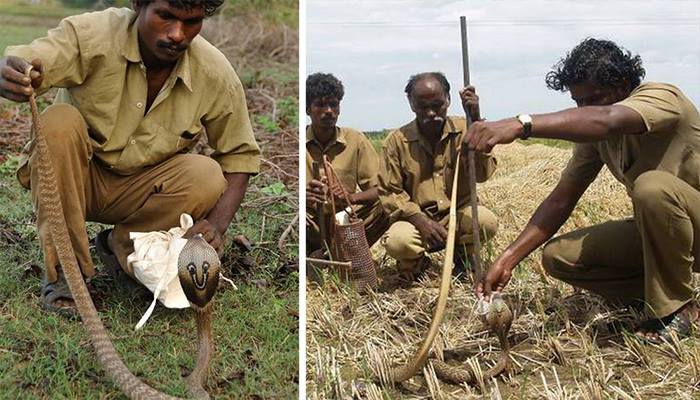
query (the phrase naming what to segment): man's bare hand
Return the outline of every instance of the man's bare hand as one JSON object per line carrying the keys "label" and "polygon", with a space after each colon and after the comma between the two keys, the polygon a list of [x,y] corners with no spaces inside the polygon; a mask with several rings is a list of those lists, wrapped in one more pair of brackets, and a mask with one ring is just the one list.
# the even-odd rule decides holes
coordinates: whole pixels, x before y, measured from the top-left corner
{"label": "man's bare hand", "polygon": [[[18,57],[10,56],[0,60],[0,96],[16,102],[24,102],[28,101],[35,88],[39,87],[43,81],[42,64],[40,59],[35,59],[30,63]],[[29,79],[25,74],[30,65],[33,67]]]}
{"label": "man's bare hand", "polygon": [[436,251],[444,248],[447,238],[447,230],[439,223],[422,214],[416,214],[408,219],[408,222],[414,225],[419,232],[424,243],[426,245],[429,252]]}
{"label": "man's bare hand", "polygon": [[469,113],[473,121],[478,121],[481,119],[480,114],[479,97],[476,93],[475,87],[471,85],[461,89],[459,92],[463,107],[466,113]]}
{"label": "man's bare hand", "polygon": [[507,144],[512,142],[520,136],[522,125],[514,118],[491,122],[481,121],[474,122],[468,129],[467,134],[462,136],[462,144],[472,150],[480,151],[488,154],[496,144]]}
{"label": "man's bare hand", "polygon": [[478,296],[483,296],[488,298],[492,292],[501,292],[508,283],[512,275],[512,271],[513,267],[510,266],[498,259],[491,267],[483,279],[483,281],[477,284],[476,291]]}
{"label": "man's bare hand", "polygon": [[200,233],[206,241],[215,249],[219,257],[223,256],[224,244],[224,238],[223,234],[219,232],[215,226],[206,219],[201,219],[194,224],[183,236],[183,238],[191,238]]}
{"label": "man's bare hand", "polygon": [[325,203],[326,199],[327,187],[324,183],[316,179],[312,179],[307,186],[306,193],[307,205],[312,207],[316,207],[317,205]]}

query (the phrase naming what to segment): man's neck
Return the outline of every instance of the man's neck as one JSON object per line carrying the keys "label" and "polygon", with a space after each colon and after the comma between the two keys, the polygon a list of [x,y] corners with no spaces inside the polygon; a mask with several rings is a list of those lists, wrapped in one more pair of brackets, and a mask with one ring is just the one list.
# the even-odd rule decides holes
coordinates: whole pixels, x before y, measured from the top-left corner
{"label": "man's neck", "polygon": [[417,124],[419,133],[425,137],[431,143],[435,143],[439,141],[442,136],[444,129],[444,122],[439,129],[433,129],[435,130],[428,129],[420,124]]}
{"label": "man's neck", "polygon": [[336,128],[335,126],[331,128],[317,127],[312,125],[312,131],[315,138],[323,147],[326,147],[333,138],[336,132]]}

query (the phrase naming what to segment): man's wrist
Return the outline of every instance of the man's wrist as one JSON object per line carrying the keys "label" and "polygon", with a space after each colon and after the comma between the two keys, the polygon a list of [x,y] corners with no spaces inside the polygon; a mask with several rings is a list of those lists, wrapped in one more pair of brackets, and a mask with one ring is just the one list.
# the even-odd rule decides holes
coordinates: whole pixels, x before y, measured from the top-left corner
{"label": "man's wrist", "polygon": [[531,115],[527,114],[519,114],[515,117],[520,125],[519,130],[520,134],[516,136],[523,140],[527,140],[531,136],[533,124],[532,126],[532,119]]}

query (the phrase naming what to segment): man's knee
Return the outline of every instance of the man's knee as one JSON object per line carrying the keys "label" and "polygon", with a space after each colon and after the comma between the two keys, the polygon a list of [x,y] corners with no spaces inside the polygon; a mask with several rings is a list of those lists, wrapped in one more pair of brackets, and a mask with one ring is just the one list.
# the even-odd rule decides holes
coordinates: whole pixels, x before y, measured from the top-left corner
{"label": "man's knee", "polygon": [[50,106],[41,114],[40,119],[42,130],[53,153],[61,148],[69,148],[77,142],[83,142],[88,143],[87,138],[87,125],[82,115],[78,109],[71,105],[67,104],[55,104]]}
{"label": "man's knee", "polygon": [[656,208],[660,204],[669,201],[672,197],[672,189],[670,184],[676,177],[669,173],[664,171],[652,170],[639,175],[635,181],[631,196],[635,208],[647,209],[652,208]]}
{"label": "man's knee", "polygon": [[542,265],[547,274],[557,279],[561,279],[565,276],[566,264],[563,260],[563,251],[560,240],[558,238],[554,238],[545,244],[542,255]]}
{"label": "man's knee", "polygon": [[413,225],[405,221],[398,221],[391,226],[388,230],[385,245],[385,249],[387,254],[395,258],[400,259],[414,258],[418,256],[416,249],[412,245],[415,228]]}
{"label": "man's knee", "polygon": [[209,208],[215,204],[226,189],[227,183],[220,165],[212,158],[200,155],[187,154],[183,156],[183,170],[180,178],[184,180],[184,186],[188,188],[188,198],[197,205],[199,205]]}
{"label": "man's knee", "polygon": [[480,216],[479,220],[481,233],[484,235],[483,241],[487,241],[495,237],[498,231],[498,221],[494,213],[484,213],[483,217]]}

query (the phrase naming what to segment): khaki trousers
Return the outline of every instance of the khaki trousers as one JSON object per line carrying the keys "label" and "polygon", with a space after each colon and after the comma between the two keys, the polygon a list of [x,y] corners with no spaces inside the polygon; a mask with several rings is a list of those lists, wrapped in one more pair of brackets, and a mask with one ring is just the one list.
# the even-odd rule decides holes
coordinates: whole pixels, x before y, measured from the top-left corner
{"label": "khaki trousers", "polygon": [[[384,212],[379,200],[369,205],[363,205],[354,209],[357,214],[363,221],[367,240],[370,247],[385,233],[389,226],[389,221],[387,216]],[[323,247],[321,236],[319,231],[307,225],[307,254]],[[315,222],[318,222],[318,218],[315,218]]]}
{"label": "khaki trousers", "polygon": [[648,314],[661,318],[669,315],[691,300],[693,295],[692,272],[700,267],[694,261],[699,253],[700,231],[700,192],[673,175],[662,171],[648,171],[637,177],[631,195],[634,208],[634,219],[608,222],[565,234],[550,240],[544,247],[542,263],[546,271],[555,278],[599,294],[609,299],[625,302],[644,300]]}
{"label": "khaki trousers", "polygon": [[[419,232],[412,224],[406,221],[397,221],[391,225],[387,232],[387,236],[385,245],[386,253],[396,259],[400,269],[408,270],[413,268],[424,255],[426,250]],[[468,249],[472,243],[472,218],[471,207],[466,206],[457,211],[457,234],[456,241],[458,245],[465,245]],[[498,224],[495,214],[485,207],[478,205],[478,218],[482,244],[494,237],[497,232]],[[439,222],[447,229],[450,216],[445,216]]]}
{"label": "khaki trousers", "polygon": [[[88,236],[85,225],[85,220],[114,225],[113,240],[114,251],[123,269],[133,278],[133,272],[126,262],[126,256],[134,250],[128,232],[142,232],[167,229],[178,225],[181,213],[190,213],[195,221],[207,215],[226,188],[226,181],[219,165],[209,157],[190,154],[179,154],[158,165],[146,168],[139,172],[128,176],[116,175],[92,158],[92,150],[85,121],[77,109],[67,104],[58,104],[47,108],[41,116],[41,122],[50,150],[69,233],[82,273],[87,277],[95,274],[88,247]],[[57,278],[58,258],[51,237],[46,217],[38,207],[38,170],[34,167],[37,155],[32,147],[29,163],[21,167],[17,174],[21,184],[31,188],[34,207],[38,214],[37,221],[48,281],[53,283]]]}

